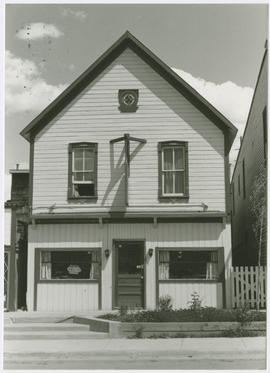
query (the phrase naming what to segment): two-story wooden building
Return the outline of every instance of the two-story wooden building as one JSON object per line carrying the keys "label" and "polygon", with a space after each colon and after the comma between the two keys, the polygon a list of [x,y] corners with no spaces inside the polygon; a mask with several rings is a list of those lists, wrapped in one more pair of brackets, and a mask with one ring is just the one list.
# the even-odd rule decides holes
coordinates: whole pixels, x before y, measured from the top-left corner
{"label": "two-story wooden building", "polygon": [[[263,181],[263,175],[267,175],[267,152],[268,142],[267,137],[268,129],[267,116],[268,94],[268,48],[266,43],[266,49],[262,61],[247,121],[240,148],[232,177],[231,187],[232,193],[232,249],[233,265],[243,266],[256,265],[266,265],[267,261],[267,224],[266,220],[267,210],[267,206],[265,206],[265,213],[260,216],[258,209],[256,219],[252,210],[252,201],[254,189],[259,187],[255,182],[259,176]],[[257,218],[261,227],[258,231],[257,238],[253,230],[253,225]],[[259,204],[258,196],[256,203]],[[262,200],[264,195],[261,195]]]}
{"label": "two-story wooden building", "polygon": [[231,264],[231,238],[229,213],[230,209],[228,154],[237,131],[229,121],[130,33],[126,33],[20,133],[30,142],[30,197],[31,213],[28,234],[28,273],[27,302],[28,310],[49,311],[83,311],[101,309],[108,310],[122,305],[152,309],[156,307],[160,296],[171,295],[174,307],[187,307],[193,292],[199,293],[204,305],[218,307],[229,306],[229,296],[226,297],[226,270]]}

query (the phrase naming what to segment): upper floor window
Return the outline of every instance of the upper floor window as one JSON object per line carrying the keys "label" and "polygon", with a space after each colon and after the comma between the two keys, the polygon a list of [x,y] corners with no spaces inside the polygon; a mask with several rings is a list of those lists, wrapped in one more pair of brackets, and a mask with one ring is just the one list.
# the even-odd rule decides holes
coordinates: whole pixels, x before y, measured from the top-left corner
{"label": "upper floor window", "polygon": [[174,142],[165,142],[159,143],[159,181],[160,197],[188,197],[188,151],[187,142],[180,142],[176,141]]}
{"label": "upper floor window", "polygon": [[97,143],[78,143],[76,144],[69,144],[69,149],[69,198],[95,198],[97,195]]}

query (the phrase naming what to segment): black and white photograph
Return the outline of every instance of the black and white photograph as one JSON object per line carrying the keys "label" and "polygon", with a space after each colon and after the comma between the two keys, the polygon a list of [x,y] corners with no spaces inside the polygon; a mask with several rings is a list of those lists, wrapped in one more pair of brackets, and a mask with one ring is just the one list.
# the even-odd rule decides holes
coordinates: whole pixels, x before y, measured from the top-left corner
{"label": "black and white photograph", "polygon": [[267,255],[268,85],[268,1],[239,3],[127,2],[15,2],[4,0],[1,6],[2,34],[2,156],[2,288],[3,342],[1,350],[3,371],[158,370],[267,371]]}

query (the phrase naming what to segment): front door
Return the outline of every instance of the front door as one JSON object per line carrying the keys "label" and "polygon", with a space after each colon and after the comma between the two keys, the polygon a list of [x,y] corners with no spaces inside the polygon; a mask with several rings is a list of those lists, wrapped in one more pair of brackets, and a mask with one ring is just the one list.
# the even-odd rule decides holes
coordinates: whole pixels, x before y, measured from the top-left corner
{"label": "front door", "polygon": [[144,241],[115,241],[116,257],[116,307],[126,306],[131,308],[144,307]]}

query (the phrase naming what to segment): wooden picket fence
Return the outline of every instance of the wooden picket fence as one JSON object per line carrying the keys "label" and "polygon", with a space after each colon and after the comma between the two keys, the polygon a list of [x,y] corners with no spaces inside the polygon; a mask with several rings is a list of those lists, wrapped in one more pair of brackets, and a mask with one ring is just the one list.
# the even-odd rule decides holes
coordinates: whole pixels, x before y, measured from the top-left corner
{"label": "wooden picket fence", "polygon": [[244,266],[239,267],[232,267],[231,272],[231,285],[232,307],[235,308],[241,307],[247,305],[251,308],[255,309],[257,304],[257,289],[259,289],[259,308],[262,309],[266,308],[266,267],[262,266],[260,268],[257,266]]}

